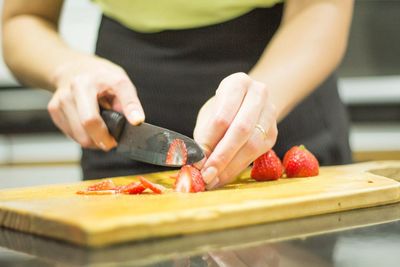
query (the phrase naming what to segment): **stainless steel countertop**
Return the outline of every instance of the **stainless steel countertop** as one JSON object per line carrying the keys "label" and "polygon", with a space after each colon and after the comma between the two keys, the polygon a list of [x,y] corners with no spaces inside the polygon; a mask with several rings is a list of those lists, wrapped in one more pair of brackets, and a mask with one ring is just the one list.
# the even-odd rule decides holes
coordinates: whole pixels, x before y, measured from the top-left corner
{"label": "stainless steel countertop", "polygon": [[284,266],[375,266],[399,266],[400,258],[400,204],[390,205],[331,214],[280,222],[202,234],[149,240],[121,245],[102,249],[91,250],[60,242],[22,233],[0,228],[0,266],[160,266]]}

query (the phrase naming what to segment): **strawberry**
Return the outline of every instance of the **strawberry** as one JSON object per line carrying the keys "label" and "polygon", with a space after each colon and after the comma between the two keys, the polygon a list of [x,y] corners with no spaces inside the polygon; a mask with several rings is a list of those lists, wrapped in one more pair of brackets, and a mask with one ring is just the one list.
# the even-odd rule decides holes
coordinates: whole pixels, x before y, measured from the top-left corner
{"label": "strawberry", "polygon": [[205,184],[204,182],[200,171],[194,167],[190,165],[184,165],[180,170],[177,178],[176,179],[174,186],[174,190],[177,192],[189,193],[193,193],[205,191]]}
{"label": "strawberry", "polygon": [[183,140],[179,139],[174,139],[171,143],[168,150],[165,163],[168,165],[182,165],[186,164],[187,158],[187,151],[186,146]]}
{"label": "strawberry", "polygon": [[133,182],[126,185],[116,186],[110,179],[98,182],[90,186],[85,190],[81,190],[76,192],[77,194],[86,195],[97,195],[116,194],[120,193],[125,194],[140,194],[147,188],[157,194],[161,194],[167,189],[161,185],[153,183],[143,177],[139,177],[140,182]]}
{"label": "strawberry", "polygon": [[150,181],[141,176],[139,178],[141,183],[143,187],[150,189],[152,191],[157,194],[161,194],[166,190],[164,186],[154,183],[153,183]]}
{"label": "strawberry", "polygon": [[96,183],[92,185],[87,188],[87,191],[93,191],[108,190],[112,190],[116,187],[112,180],[108,179],[107,180],[101,181]]}
{"label": "strawberry", "polygon": [[284,156],[283,163],[287,177],[309,177],[318,175],[319,171],[319,165],[318,161],[315,156],[302,145],[300,146],[295,146],[290,149]]}
{"label": "strawberry", "polygon": [[147,188],[143,186],[141,182],[133,182],[127,185],[119,186],[116,188],[116,192],[118,193],[127,194],[140,194]]}
{"label": "strawberry", "polygon": [[259,181],[276,180],[282,177],[283,171],[284,171],[283,166],[281,161],[272,149],[267,152],[259,157],[254,161],[253,166],[251,172],[251,177],[256,180]]}

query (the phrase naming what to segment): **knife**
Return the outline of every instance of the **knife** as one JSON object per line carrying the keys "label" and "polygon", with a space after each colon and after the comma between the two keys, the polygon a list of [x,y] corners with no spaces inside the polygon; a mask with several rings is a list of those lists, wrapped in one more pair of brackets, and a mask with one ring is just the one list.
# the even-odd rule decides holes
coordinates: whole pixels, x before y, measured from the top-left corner
{"label": "knife", "polygon": [[204,152],[194,140],[186,136],[170,130],[147,123],[143,123],[137,126],[131,125],[121,113],[109,110],[102,110],[101,115],[111,135],[115,138],[118,143],[116,150],[116,152],[135,160],[163,166],[178,167],[183,165],[169,164],[166,163],[166,159],[167,153],[172,142],[176,139],[180,139],[185,143],[187,151],[187,159],[186,164],[192,164],[197,162],[204,158]]}

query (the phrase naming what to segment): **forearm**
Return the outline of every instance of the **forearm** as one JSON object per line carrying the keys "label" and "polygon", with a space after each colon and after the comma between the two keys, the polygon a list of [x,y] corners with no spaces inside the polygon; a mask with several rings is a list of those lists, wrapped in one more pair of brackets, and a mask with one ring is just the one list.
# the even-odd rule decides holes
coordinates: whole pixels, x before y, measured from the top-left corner
{"label": "forearm", "polygon": [[[284,18],[280,28],[258,62],[249,74],[252,78],[265,83],[270,90],[272,101],[277,108],[278,120],[282,120],[299,102],[309,94],[337,67],[343,56],[347,43],[348,31],[351,19],[352,9],[352,1],[337,0],[325,1],[289,0],[286,5]],[[297,6],[302,2],[301,7]]]}
{"label": "forearm", "polygon": [[31,15],[17,15],[3,21],[3,49],[5,61],[12,72],[21,83],[33,86],[54,90],[56,86],[55,83],[55,73],[58,67],[64,64],[83,57],[84,55],[69,48],[63,41],[58,33],[56,24],[42,17]]}

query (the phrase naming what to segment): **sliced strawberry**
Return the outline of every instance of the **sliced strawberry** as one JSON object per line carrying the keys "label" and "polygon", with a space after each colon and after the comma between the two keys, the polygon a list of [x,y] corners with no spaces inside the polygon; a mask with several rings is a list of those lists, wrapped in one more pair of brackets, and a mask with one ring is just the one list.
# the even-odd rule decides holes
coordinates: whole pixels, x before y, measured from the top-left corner
{"label": "sliced strawberry", "polygon": [[174,187],[175,192],[189,193],[193,191],[192,188],[192,180],[190,172],[190,170],[185,168],[187,166],[183,166],[180,172],[179,173],[178,177],[175,182]]}
{"label": "sliced strawberry", "polygon": [[152,191],[157,194],[162,194],[166,189],[165,187],[159,184],[154,183],[148,180],[141,176],[140,178],[139,176],[140,182],[143,187],[150,189]]}
{"label": "sliced strawberry", "polygon": [[183,140],[179,139],[174,139],[171,143],[168,150],[165,163],[169,165],[182,165],[186,164],[187,158],[187,151],[186,146]]}
{"label": "sliced strawberry", "polygon": [[201,175],[200,171],[194,167],[190,165],[186,165],[181,168],[181,169],[175,182],[174,186],[174,190],[177,192],[189,193],[190,192],[194,193],[195,192],[200,192],[205,191],[205,184]]}
{"label": "sliced strawberry", "polygon": [[127,185],[119,186],[116,189],[116,190],[118,193],[127,194],[140,194],[147,188],[143,186],[141,182],[133,182]]}
{"label": "sliced strawberry", "polygon": [[87,188],[87,191],[93,191],[106,190],[110,190],[115,189],[116,186],[115,185],[112,180],[108,179],[96,183],[92,185]]}
{"label": "sliced strawberry", "polygon": [[191,168],[190,167],[191,172],[192,182],[193,191],[196,192],[201,192],[205,191],[205,183],[203,179],[200,171],[196,168],[189,165]]}
{"label": "sliced strawberry", "polygon": [[76,192],[76,194],[87,195],[110,195],[118,193],[116,191],[116,190],[111,189],[109,190],[81,190]]}

